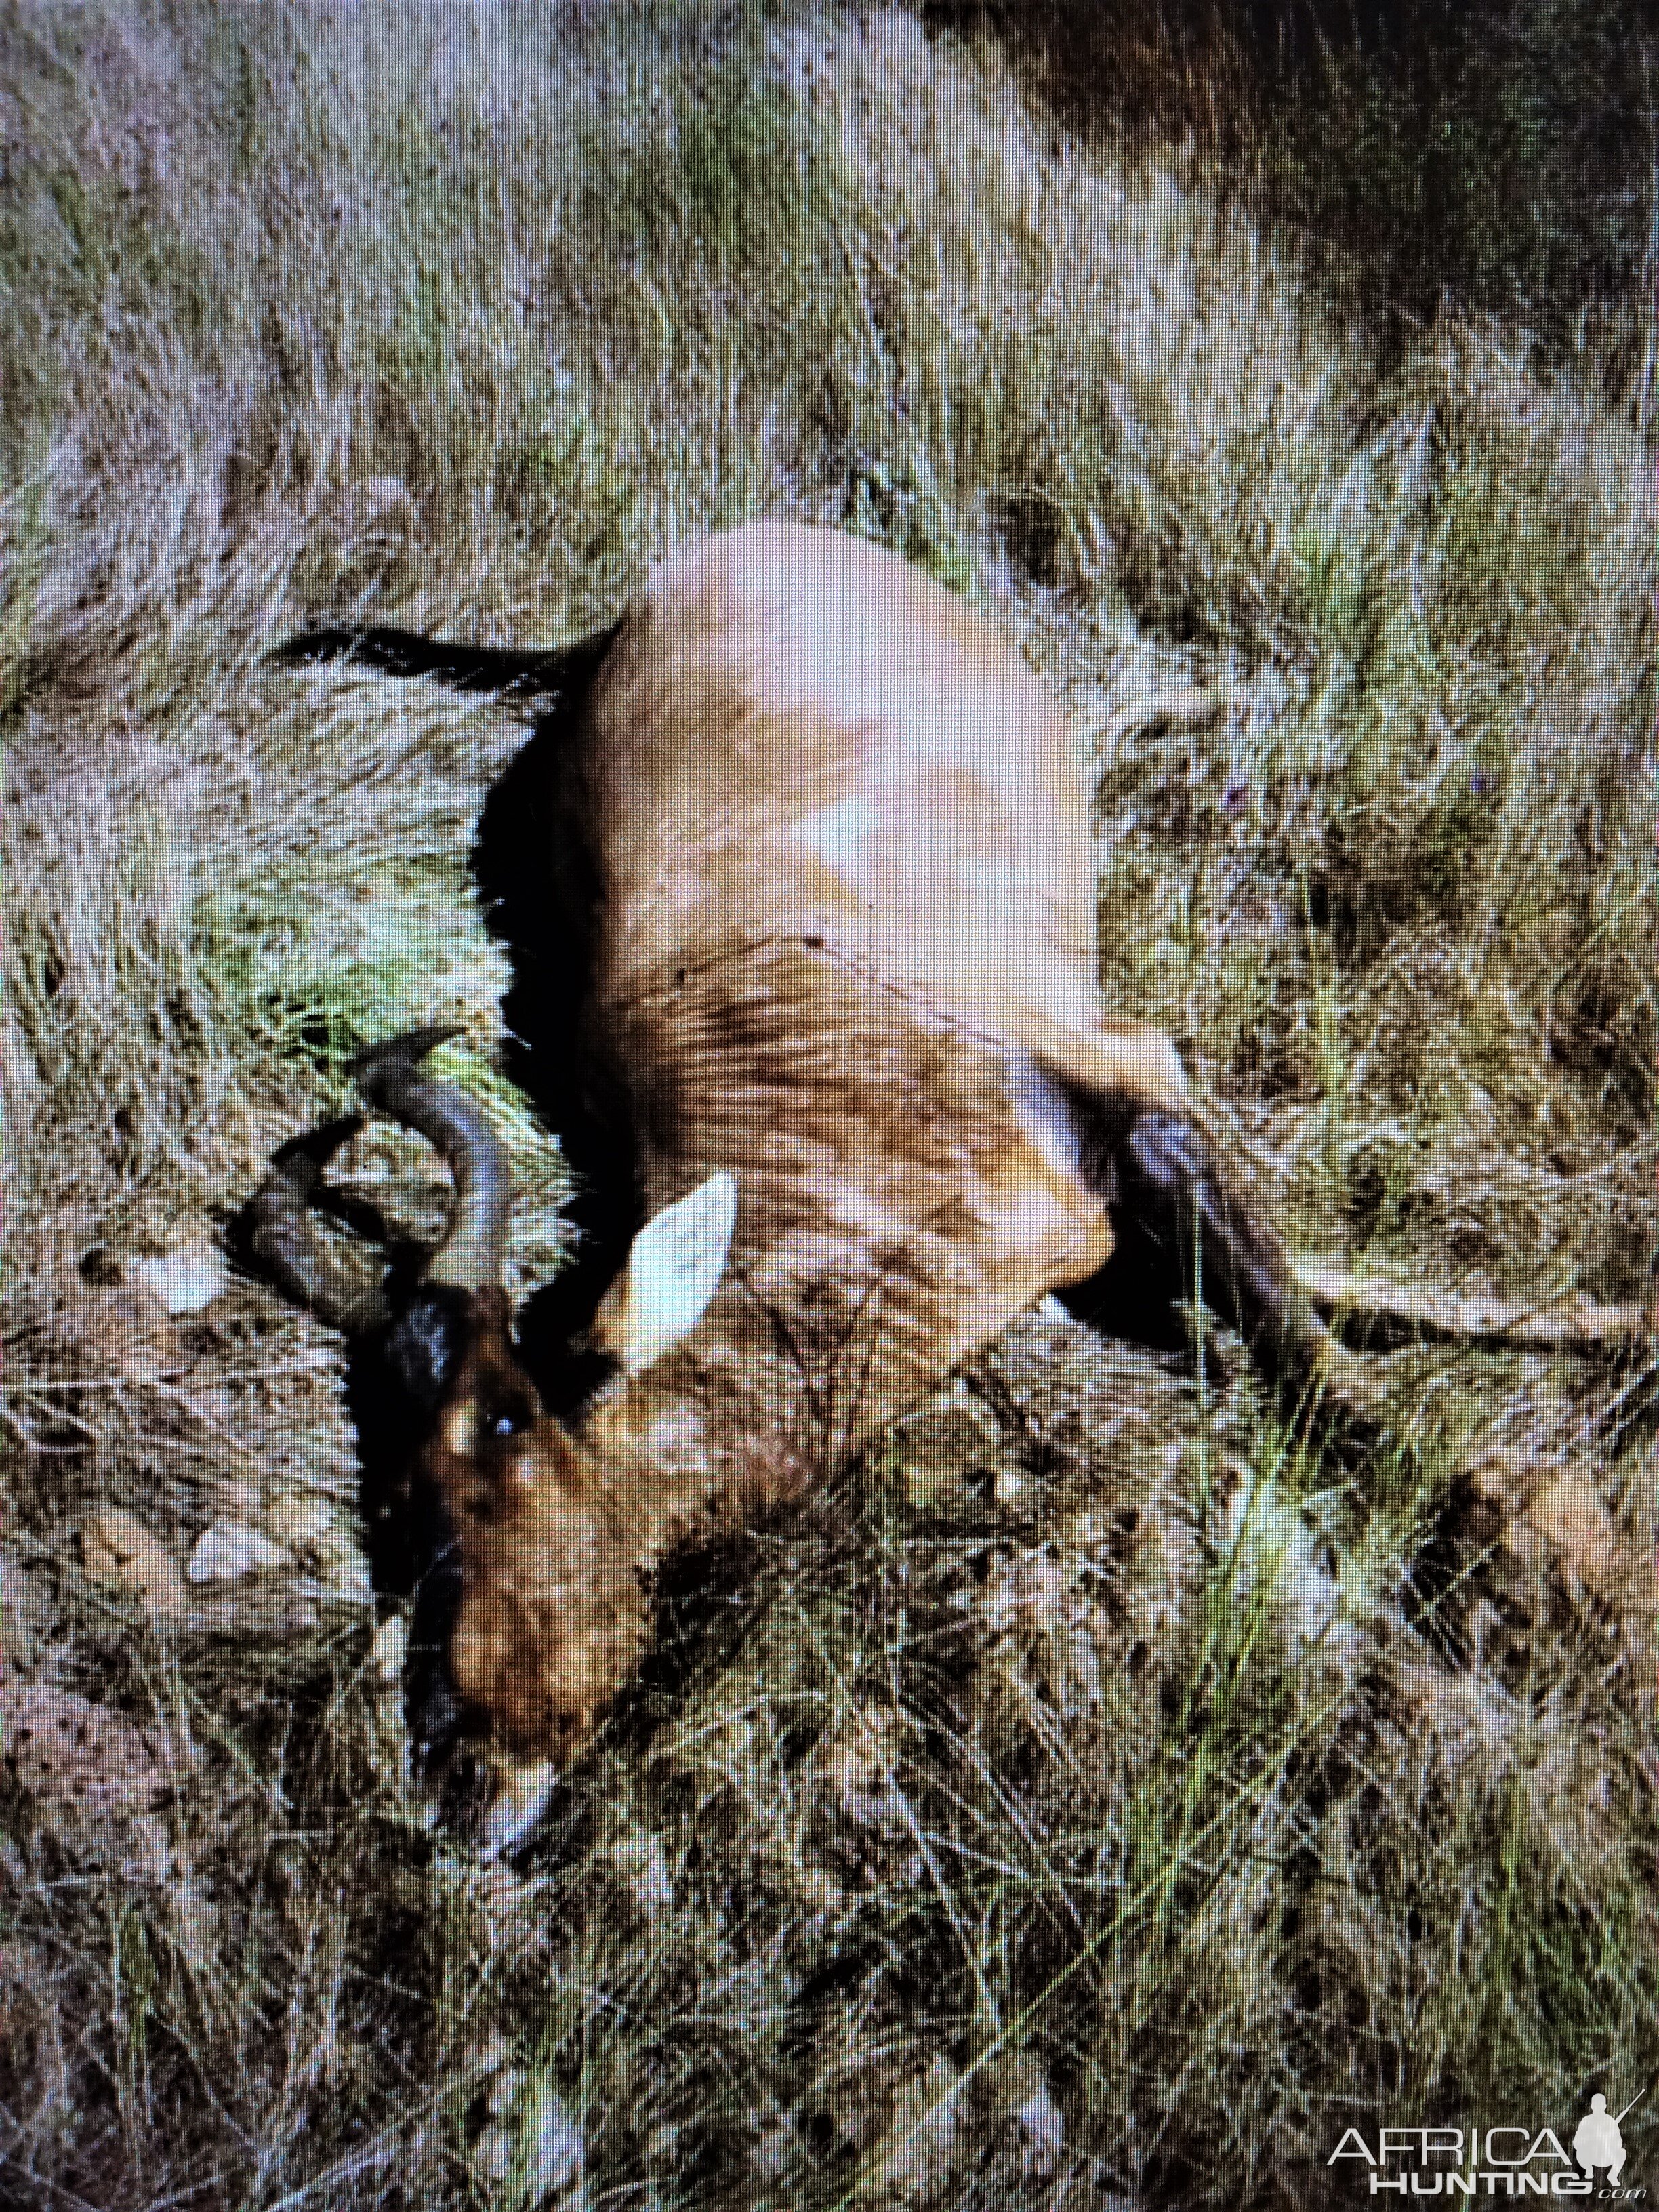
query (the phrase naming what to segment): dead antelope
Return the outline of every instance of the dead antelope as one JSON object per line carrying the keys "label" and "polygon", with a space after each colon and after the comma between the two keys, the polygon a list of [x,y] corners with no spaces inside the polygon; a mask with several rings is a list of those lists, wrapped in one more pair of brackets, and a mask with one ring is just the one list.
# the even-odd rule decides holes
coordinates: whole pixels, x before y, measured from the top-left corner
{"label": "dead antelope", "polygon": [[418,1066],[437,1031],[378,1047],[358,1064],[370,1103],[426,1135],[454,1173],[454,1214],[417,1287],[399,1304],[347,1290],[313,1237],[309,1212],[320,1166],[349,1124],[286,1147],[255,1202],[256,1244],[290,1290],[343,1325],[383,1334],[387,1357],[428,1416],[413,1482],[440,1504],[459,1564],[447,1660],[465,1731],[488,1741],[507,1778],[492,1826],[498,1844],[521,1834],[643,1650],[653,1569],[687,1537],[800,1495],[1047,1292],[1120,1333],[1147,1334],[1198,1285],[1290,1403],[1317,1391],[1327,1340],[1300,1300],[1280,1245],[1220,1170],[1168,1038],[1109,1009],[1097,985],[1095,855],[1080,769],[1058,704],[1009,642],[958,599],[887,551],[830,531],[767,523],[712,538],[672,557],[604,637],[552,653],[484,653],[386,630],[301,636],[281,651],[289,663],[336,659],[544,702],[531,765],[509,770],[497,837],[518,856],[496,890],[550,1020],[562,1134],[589,1207],[565,1350],[535,1384],[516,1346],[501,1270],[509,1197],[497,1142],[477,1105]]}

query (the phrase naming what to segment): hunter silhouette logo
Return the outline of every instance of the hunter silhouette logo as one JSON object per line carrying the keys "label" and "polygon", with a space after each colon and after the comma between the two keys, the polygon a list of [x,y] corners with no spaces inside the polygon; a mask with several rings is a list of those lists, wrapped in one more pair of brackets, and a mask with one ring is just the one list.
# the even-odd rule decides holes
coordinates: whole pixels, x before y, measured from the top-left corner
{"label": "hunter silhouette logo", "polygon": [[1598,2093],[1591,2098],[1591,2110],[1581,2119],[1572,2142],[1573,2154],[1586,2178],[1593,2179],[1593,2167],[1606,2166],[1607,2184],[1618,2185],[1626,2156],[1619,2124],[1639,2096],[1616,2116],[1607,2115],[1606,2096]]}
{"label": "hunter silhouette logo", "polygon": [[1413,2197],[1492,2196],[1586,2197],[1632,2203],[1647,2198],[1646,2186],[1626,2186],[1621,2180],[1627,2154],[1620,2124],[1645,2094],[1642,2089],[1617,2114],[1608,2112],[1605,2094],[1594,2094],[1572,2136],[1571,2155],[1553,2128],[1515,2126],[1390,2126],[1379,2129],[1373,2144],[1358,2127],[1349,2127],[1326,2163],[1348,2160],[1360,2160],[1368,2170],[1369,2194],[1375,2197],[1386,2191]]}

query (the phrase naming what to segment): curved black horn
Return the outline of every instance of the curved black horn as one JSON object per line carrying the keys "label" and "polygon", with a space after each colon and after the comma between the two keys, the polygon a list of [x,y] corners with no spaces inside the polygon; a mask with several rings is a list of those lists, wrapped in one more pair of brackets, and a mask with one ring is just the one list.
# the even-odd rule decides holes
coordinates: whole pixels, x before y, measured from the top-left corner
{"label": "curved black horn", "polygon": [[321,1126],[285,1144],[274,1154],[270,1168],[249,1204],[249,1245],[288,1294],[311,1309],[331,1325],[355,1334],[386,1324],[392,1311],[380,1285],[356,1279],[340,1267],[319,1242],[311,1213],[315,1190],[327,1161],[362,1127],[362,1115],[354,1115]]}
{"label": "curved black horn", "polygon": [[361,1088],[371,1104],[428,1138],[452,1169],[456,1201],[448,1230],[422,1271],[424,1280],[475,1290],[501,1282],[510,1200],[504,1155],[495,1131],[477,1103],[455,1085],[419,1073],[418,1062],[439,1044],[463,1033],[458,1025],[423,1027],[366,1049],[351,1062]]}

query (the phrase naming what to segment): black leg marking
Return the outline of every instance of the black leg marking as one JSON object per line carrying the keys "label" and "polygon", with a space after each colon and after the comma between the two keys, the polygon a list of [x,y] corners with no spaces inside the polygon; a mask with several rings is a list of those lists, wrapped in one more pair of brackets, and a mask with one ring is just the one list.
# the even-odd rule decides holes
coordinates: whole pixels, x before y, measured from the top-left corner
{"label": "black leg marking", "polygon": [[1280,1243],[1223,1178],[1206,1137],[1191,1121],[1166,1113],[1139,1115],[1129,1132],[1123,1169],[1126,1206],[1137,1208],[1170,1239],[1184,1297],[1198,1292],[1245,1340],[1257,1362],[1273,1382],[1305,1379],[1310,1322],[1299,1311],[1288,1264]]}
{"label": "black leg marking", "polygon": [[416,1527],[414,1547],[422,1557],[422,1571],[416,1585],[404,1678],[404,1707],[416,1775],[425,1781],[443,1771],[465,1732],[469,1716],[449,1670],[449,1643],[461,1609],[462,1577],[459,1547],[447,1510],[429,1485],[418,1484],[413,1502]]}
{"label": "black leg marking", "polygon": [[[491,788],[479,821],[472,863],[488,924],[509,958],[512,979],[501,1006],[508,1033],[507,1066],[559,1139],[576,1186],[566,1216],[577,1237],[572,1260],[520,1312],[518,1325],[522,1352],[550,1414],[568,1419],[612,1369],[611,1361],[585,1350],[583,1340],[600,1298],[623,1264],[638,1222],[638,1174],[631,1101],[584,1040],[605,891],[599,858],[587,831],[580,741],[586,685],[572,684]],[[590,641],[587,676],[598,669],[614,633]]]}
{"label": "black leg marking", "polygon": [[1111,1206],[1117,1247],[1097,1277],[1060,1294],[1073,1313],[1104,1332],[1168,1350],[1188,1340],[1179,1310],[1198,1297],[1243,1336],[1261,1372],[1289,1404],[1299,1401],[1314,1377],[1324,1336],[1296,1291],[1283,1246],[1223,1174],[1204,1132],[1188,1116],[1149,1109],[1127,1115],[1121,1102],[1080,1100],[1073,1094],[1084,1171]]}

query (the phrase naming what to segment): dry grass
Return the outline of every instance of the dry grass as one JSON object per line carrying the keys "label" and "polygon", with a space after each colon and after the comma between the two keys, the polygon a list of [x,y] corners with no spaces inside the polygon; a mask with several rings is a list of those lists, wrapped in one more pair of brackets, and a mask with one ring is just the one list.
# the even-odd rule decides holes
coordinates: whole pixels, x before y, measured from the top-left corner
{"label": "dry grass", "polygon": [[[497,1103],[522,1183],[514,1261],[527,1283],[557,1263],[557,1149],[491,1066],[501,974],[469,895],[469,825],[517,732],[489,709],[346,677],[278,678],[259,652],[317,611],[532,641],[592,629],[677,536],[764,511],[822,516],[882,537],[992,605],[1066,688],[1098,769],[1105,985],[1177,1036],[1236,1148],[1302,1247],[1474,1294],[1642,1297],[1652,1238],[1652,423],[1604,398],[1597,363],[1542,380],[1520,335],[1445,318],[1385,381],[1282,250],[1155,166],[1111,168],[1028,109],[994,59],[929,40],[906,16],[674,9],[208,8],[17,9],[0,24],[9,950],[0,1915],[0,2197],[40,2205],[1136,2205],[1330,2202],[1323,2161],[1350,2121],[1572,2124],[1595,2087],[1622,2106],[1656,2063],[1650,1372],[1497,1352],[1369,1355],[1405,1450],[1351,1482],[1287,1455],[1220,1346],[1200,1377],[1033,1318],[802,1520],[681,1577],[656,1662],[520,1872],[484,1866],[436,1831],[402,1778],[395,1608],[369,1591],[332,1345],[247,1281],[171,1315],[137,1263],[211,1249],[276,1140],[341,1098],[346,1042],[427,1018],[467,1024],[452,1065]],[[239,1579],[135,1583],[96,1514],[132,1514],[176,1565],[228,1524],[281,1547]],[[375,1134],[356,1168],[413,1220],[434,1200],[423,1158]]]}
{"label": "dry grass", "polygon": [[1008,41],[1044,97],[1074,126],[1146,147],[1184,147],[1207,178],[1260,216],[1289,226],[1319,258],[1320,280],[1360,304],[1394,359],[1448,295],[1524,321],[1528,344],[1551,356],[1581,349],[1589,326],[1613,387],[1656,368],[1648,294],[1655,274],[1653,28],[1613,0],[1475,0],[1449,9],[1429,0],[925,0],[927,20],[990,28]]}

